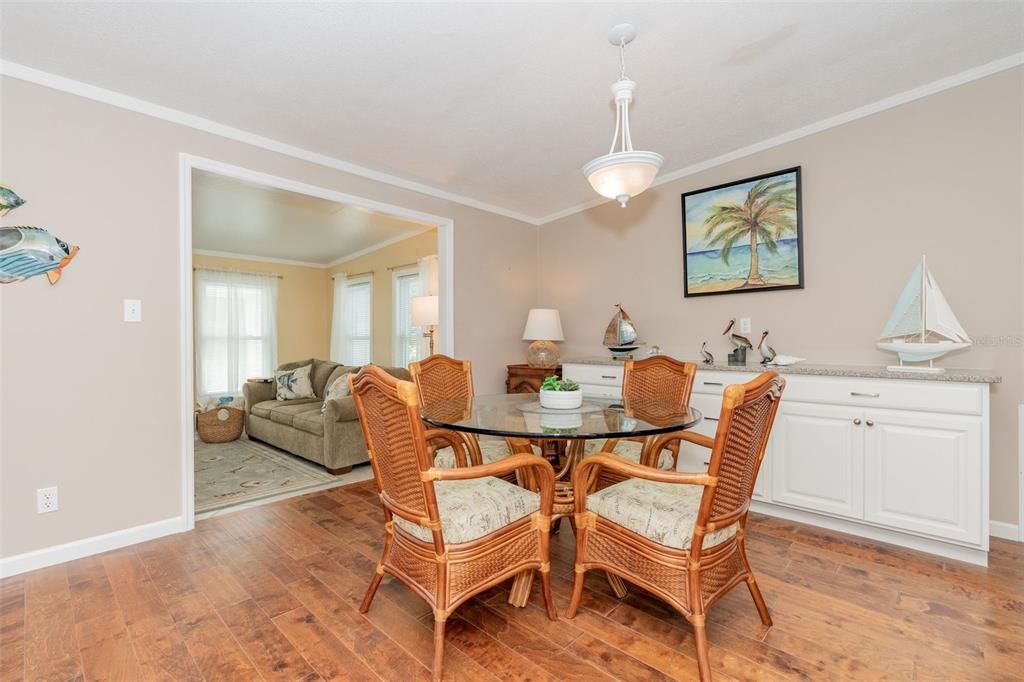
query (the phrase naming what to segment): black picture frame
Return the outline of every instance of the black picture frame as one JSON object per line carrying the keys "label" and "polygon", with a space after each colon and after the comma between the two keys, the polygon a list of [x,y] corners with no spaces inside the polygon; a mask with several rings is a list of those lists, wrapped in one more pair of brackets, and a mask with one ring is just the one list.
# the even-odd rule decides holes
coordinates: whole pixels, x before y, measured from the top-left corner
{"label": "black picture frame", "polygon": [[[681,194],[681,220],[683,243],[683,276],[684,298],[693,297],[799,289],[803,289],[805,285],[803,242],[802,195],[801,166],[795,166],[713,186],[690,191]],[[716,192],[766,179],[791,174],[795,177],[796,265],[797,269],[796,283],[750,285],[750,276],[742,286],[718,290],[692,291],[690,280],[691,256],[696,257],[699,252],[692,254],[688,253],[687,223],[687,199],[694,201],[698,195]]]}

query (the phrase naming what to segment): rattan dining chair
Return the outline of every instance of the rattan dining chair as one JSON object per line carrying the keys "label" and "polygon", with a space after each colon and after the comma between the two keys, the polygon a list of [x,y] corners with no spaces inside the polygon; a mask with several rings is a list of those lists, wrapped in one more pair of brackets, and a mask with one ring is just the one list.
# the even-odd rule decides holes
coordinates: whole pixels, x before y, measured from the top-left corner
{"label": "rattan dining chair", "polygon": [[[711,459],[707,473],[685,473],[662,471],[604,453],[586,458],[573,473],[577,535],[574,590],[567,615],[574,618],[581,601],[585,571],[599,569],[637,585],[665,600],[689,621],[694,631],[700,680],[711,680],[705,619],[708,609],[729,590],[745,580],[763,624],[771,626],[771,618],[746,556],[744,538],[751,496],[786,382],[775,373],[767,371],[746,384],[726,387],[715,439],[691,432],[674,433],[659,437],[653,447],[663,448],[671,441],[688,441],[711,449]],[[605,468],[627,479],[597,492],[588,492]]]}
{"label": "rattan dining chair", "polygon": [[[555,472],[546,460],[532,455],[515,455],[494,463],[470,467],[445,469],[433,467],[426,443],[428,439],[447,439],[452,447],[458,447],[459,433],[437,429],[426,429],[420,415],[419,397],[414,383],[397,380],[378,368],[368,364],[349,380],[384,513],[384,550],[359,611],[367,612],[385,573],[402,581],[432,606],[434,617],[433,680],[441,679],[446,621],[457,606],[482,591],[526,571],[540,572],[543,598],[550,619],[558,619],[551,597],[549,544]],[[527,469],[538,484],[538,492],[529,491],[494,476]]]}
{"label": "rattan dining chair", "polygon": [[[663,354],[636,361],[627,359],[624,368],[622,394],[623,400],[658,400],[673,406],[684,406],[689,403],[697,370],[695,363],[683,362]],[[645,438],[622,438],[591,442],[586,447],[588,456],[601,452],[609,452],[630,461],[665,470],[676,470],[680,444],[676,441],[669,442],[663,450],[644,453]],[[599,489],[623,480],[623,476],[606,469],[598,482]],[[648,461],[640,461],[643,454]]]}
{"label": "rattan dining chair", "polygon": [[[418,392],[421,405],[425,405],[444,400],[470,400],[475,396],[471,361],[459,360],[440,354],[434,354],[422,360],[409,364],[409,370]],[[481,440],[474,435],[467,434],[464,439],[466,454],[462,452],[463,448],[453,448],[441,441],[432,442],[431,446],[436,450],[434,457],[435,466],[445,468],[492,463],[509,456],[511,452],[510,444],[502,440]],[[509,480],[515,480],[513,475]]]}

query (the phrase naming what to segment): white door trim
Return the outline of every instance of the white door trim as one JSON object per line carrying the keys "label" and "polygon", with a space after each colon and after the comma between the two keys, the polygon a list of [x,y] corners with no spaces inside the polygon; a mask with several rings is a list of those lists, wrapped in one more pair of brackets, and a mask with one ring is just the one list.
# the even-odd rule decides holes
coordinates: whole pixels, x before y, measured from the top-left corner
{"label": "white door trim", "polygon": [[180,214],[179,263],[180,296],[179,327],[182,341],[180,359],[181,392],[180,401],[181,407],[180,424],[182,443],[181,453],[182,473],[182,530],[191,530],[194,526],[193,373],[192,261],[192,170],[201,170],[241,180],[355,206],[404,219],[436,225],[438,232],[440,338],[437,343],[437,352],[454,356],[454,237],[455,225],[452,219],[311,185],[181,152],[179,156],[179,210]]}
{"label": "white door trim", "polygon": [[1024,542],[1024,403],[1020,403],[1018,410],[1018,476],[1017,481],[1018,503],[1017,533],[1019,542]]}

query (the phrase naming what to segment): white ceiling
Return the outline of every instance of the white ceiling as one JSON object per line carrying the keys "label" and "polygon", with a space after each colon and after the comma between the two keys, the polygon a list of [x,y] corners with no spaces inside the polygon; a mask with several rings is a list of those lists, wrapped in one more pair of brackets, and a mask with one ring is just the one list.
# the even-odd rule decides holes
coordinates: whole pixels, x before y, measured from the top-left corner
{"label": "white ceiling", "polygon": [[628,20],[639,28],[639,38],[627,49],[627,72],[640,85],[631,118],[636,145],[665,155],[665,174],[1017,53],[1024,49],[1024,4],[1016,2],[815,3],[568,3],[361,4],[210,3],[3,3],[2,56],[8,61],[96,85],[535,218],[544,217],[595,198],[578,167],[608,149],[614,120],[608,87],[617,75],[617,53],[604,39],[611,25]]}
{"label": "white ceiling", "polygon": [[193,171],[193,249],[198,250],[327,265],[422,232],[432,227],[328,200],[238,180],[202,171]]}

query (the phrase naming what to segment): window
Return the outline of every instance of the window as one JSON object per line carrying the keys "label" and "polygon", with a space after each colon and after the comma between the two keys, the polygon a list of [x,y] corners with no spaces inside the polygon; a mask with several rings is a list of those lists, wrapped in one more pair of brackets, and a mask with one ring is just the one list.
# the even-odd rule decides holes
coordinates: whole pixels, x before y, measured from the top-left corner
{"label": "window", "polygon": [[394,317],[392,347],[393,361],[394,366],[405,367],[410,363],[419,360],[423,355],[422,332],[420,327],[412,326],[410,304],[412,297],[420,295],[421,291],[420,278],[416,267],[394,271],[393,280],[393,311]]}
{"label": "window", "polygon": [[202,398],[227,394],[240,395],[247,377],[272,377],[277,363],[276,317],[278,280],[276,276],[201,269],[196,271],[195,292],[196,351],[196,375],[197,395]]}
{"label": "window", "polygon": [[370,277],[347,278],[344,274],[338,274],[335,280],[334,307],[332,325],[332,345],[331,360],[347,365],[360,366],[372,362],[372,281]]}

